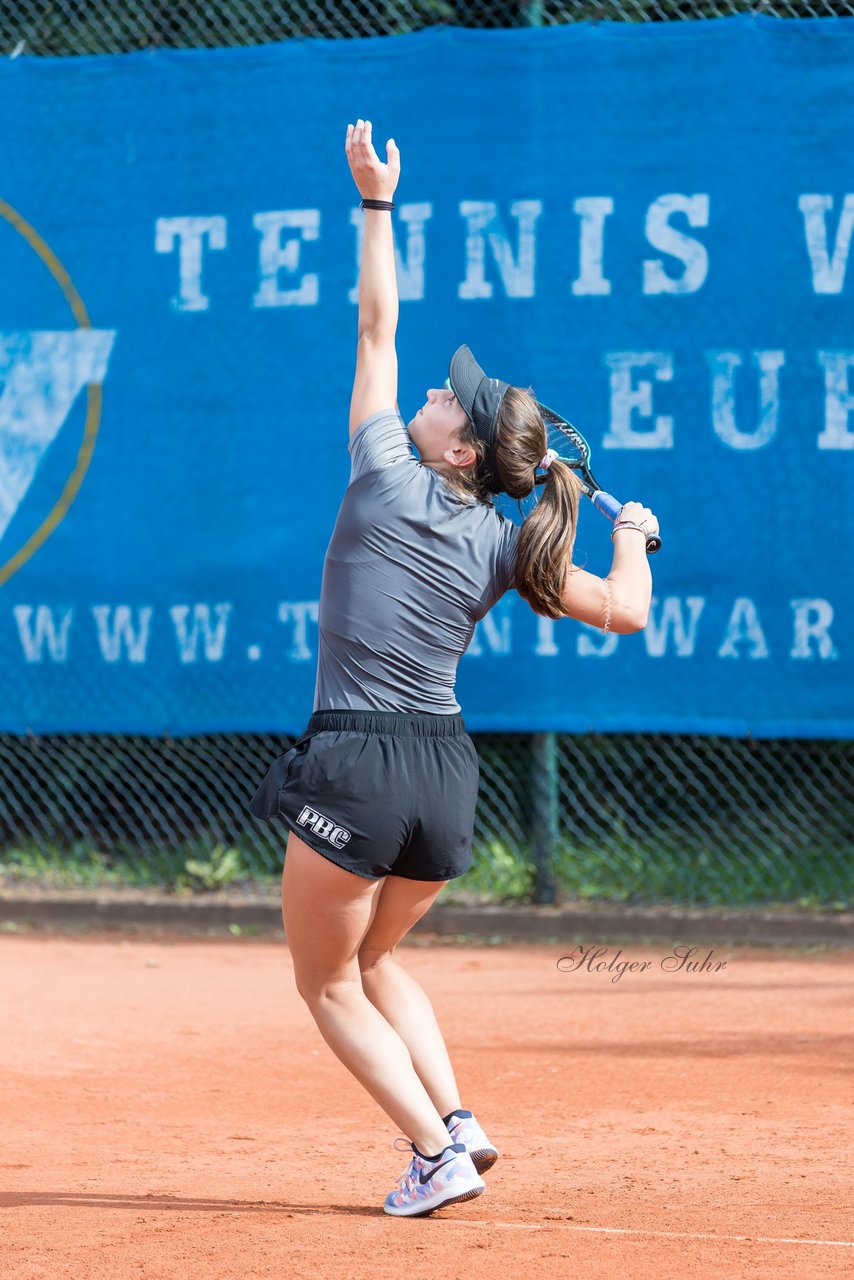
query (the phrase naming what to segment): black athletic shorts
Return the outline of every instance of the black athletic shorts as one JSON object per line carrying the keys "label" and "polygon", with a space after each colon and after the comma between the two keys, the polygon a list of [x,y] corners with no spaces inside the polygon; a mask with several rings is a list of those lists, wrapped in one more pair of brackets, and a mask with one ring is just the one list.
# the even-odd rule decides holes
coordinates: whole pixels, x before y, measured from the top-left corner
{"label": "black athletic shorts", "polygon": [[289,751],[275,759],[248,807],[257,818],[279,818],[307,845],[341,867],[371,880],[391,874],[414,880],[445,881],[465,873],[472,860],[471,844],[479,776],[477,753],[460,716],[374,712],[318,711],[311,716],[306,732]]}

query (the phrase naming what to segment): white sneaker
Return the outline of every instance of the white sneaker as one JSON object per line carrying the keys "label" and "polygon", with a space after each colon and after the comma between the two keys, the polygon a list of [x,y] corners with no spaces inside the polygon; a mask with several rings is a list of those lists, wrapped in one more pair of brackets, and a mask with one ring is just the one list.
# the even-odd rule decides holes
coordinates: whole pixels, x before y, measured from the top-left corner
{"label": "white sneaker", "polygon": [[457,1143],[451,1144],[432,1160],[421,1155],[412,1143],[406,1143],[414,1153],[409,1167],[399,1179],[396,1187],[385,1199],[383,1206],[385,1212],[398,1216],[423,1216],[445,1206],[474,1198],[485,1190],[485,1186],[464,1146]]}
{"label": "white sneaker", "polygon": [[490,1169],[496,1161],[499,1154],[471,1112],[460,1109],[450,1114],[446,1122],[452,1141],[463,1145],[470,1155],[478,1174],[482,1174]]}

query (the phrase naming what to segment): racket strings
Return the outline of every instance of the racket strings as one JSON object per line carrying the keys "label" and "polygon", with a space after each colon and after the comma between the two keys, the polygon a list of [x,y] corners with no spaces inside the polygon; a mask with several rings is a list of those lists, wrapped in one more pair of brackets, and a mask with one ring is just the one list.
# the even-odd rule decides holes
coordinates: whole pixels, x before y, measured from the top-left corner
{"label": "racket strings", "polygon": [[586,461],[586,451],[581,448],[575,439],[556,425],[549,425],[547,431],[547,438],[548,448],[554,450],[560,459],[571,465],[579,465]]}
{"label": "racket strings", "polygon": [[537,403],[545,425],[548,448],[554,451],[560,459],[572,466],[580,466],[586,464],[589,458],[589,447],[583,436],[559,414],[542,404]]}

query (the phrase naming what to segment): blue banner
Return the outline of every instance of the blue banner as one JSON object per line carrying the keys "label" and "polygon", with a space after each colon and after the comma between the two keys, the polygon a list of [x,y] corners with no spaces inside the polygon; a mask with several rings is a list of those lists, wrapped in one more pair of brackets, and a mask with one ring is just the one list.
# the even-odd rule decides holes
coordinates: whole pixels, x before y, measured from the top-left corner
{"label": "blue banner", "polygon": [[[851,140],[854,135],[854,21],[741,18],[693,23],[576,25],[532,31],[433,30],[407,37],[49,60],[24,57],[0,62],[0,100],[6,135],[0,213],[4,271],[0,318],[0,732],[300,732],[313,704],[321,564],[348,474],[347,417],[355,354],[357,268],[362,221],[343,149],[346,122],[368,116],[380,143],[393,134],[403,155],[395,225],[398,246],[400,405],[407,420],[446,376],[450,353],[465,341],[490,373],[529,387],[589,436],[598,481],[624,500],[641,499],[658,514],[665,546],[653,561],[654,599],[646,631],[625,637],[537,618],[513,592],[485,619],[460,667],[458,694],[471,730],[653,731],[847,737],[854,726],[850,549],[854,535],[854,365]],[[584,503],[575,561],[600,574],[610,566],[609,523]]]}

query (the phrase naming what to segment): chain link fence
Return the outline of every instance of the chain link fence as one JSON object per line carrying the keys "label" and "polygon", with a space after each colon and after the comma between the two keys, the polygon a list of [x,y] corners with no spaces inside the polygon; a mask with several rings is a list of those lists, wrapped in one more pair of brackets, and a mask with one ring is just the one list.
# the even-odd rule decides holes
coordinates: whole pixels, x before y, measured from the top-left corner
{"label": "chain link fence", "polygon": [[146,48],[171,48],[241,46],[308,37],[348,38],[409,33],[437,24],[486,28],[559,25],[579,21],[653,22],[721,17],[741,13],[757,13],[780,17],[841,17],[854,15],[854,0],[505,0],[456,3],[451,0],[340,0],[302,0],[290,4],[272,0],[136,0],[129,4],[111,0],[0,0],[0,50],[6,57],[27,54],[56,56],[124,52]]}
{"label": "chain link fence", "polygon": [[[452,889],[495,899],[600,898],[632,902],[849,904],[854,894],[854,747],[843,741],[754,741],[703,737],[543,735],[476,735],[482,773],[473,867]],[[0,737],[0,883],[169,885],[176,889],[257,888],[279,875],[286,836],[284,825],[256,822],[246,807],[271,758],[289,747],[286,738],[217,735],[178,740],[83,736]],[[0,0],[0,51],[8,57],[117,53],[147,48],[239,46],[304,37],[353,37],[405,33],[438,24],[497,28],[608,20],[640,22],[706,18],[749,12],[785,17],[854,16],[854,0],[535,0],[471,3],[428,0],[282,4],[275,0],[228,0],[115,3],[110,0]]]}
{"label": "chain link fence", "polygon": [[[473,867],[451,889],[496,900],[610,899],[615,901],[737,904],[779,902],[843,906],[854,897],[854,745],[846,741],[764,741],[648,735],[543,735],[475,735],[482,770]],[[254,820],[246,808],[271,759],[292,744],[284,738],[216,735],[175,740],[90,736],[0,737],[0,881],[55,884],[169,885],[177,889],[252,889],[280,873],[287,831],[283,823]]]}

